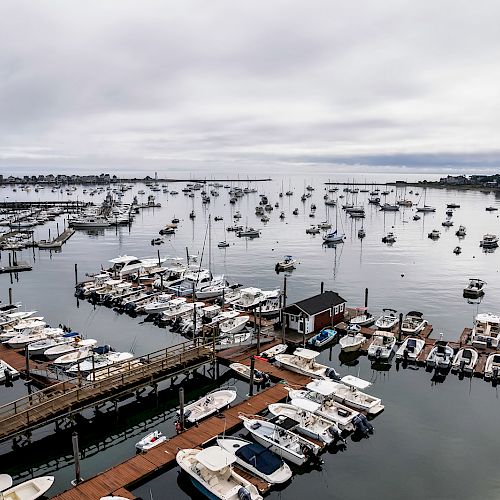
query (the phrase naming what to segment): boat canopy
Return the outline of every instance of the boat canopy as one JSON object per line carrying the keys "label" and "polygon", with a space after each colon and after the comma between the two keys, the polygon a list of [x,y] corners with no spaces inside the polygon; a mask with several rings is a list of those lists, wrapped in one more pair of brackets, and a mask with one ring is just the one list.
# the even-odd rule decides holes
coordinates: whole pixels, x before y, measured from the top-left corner
{"label": "boat canopy", "polygon": [[245,462],[255,467],[260,472],[264,474],[269,475],[278,470],[282,465],[281,459],[262,445],[255,443],[251,443],[236,450],[235,455]]}
{"label": "boat canopy", "polygon": [[370,382],[351,375],[345,375],[341,380],[344,384],[359,389],[365,389],[371,386]]}
{"label": "boat canopy", "polygon": [[311,350],[311,349],[302,348],[298,348],[292,353],[296,356],[306,359],[310,360],[316,358],[320,353],[321,352]]}
{"label": "boat canopy", "polygon": [[310,400],[302,398],[295,398],[290,401],[292,405],[304,410],[307,411],[314,413],[315,412],[319,409],[321,405],[320,404]]}
{"label": "boat canopy", "polygon": [[212,471],[218,471],[236,462],[237,458],[236,456],[231,454],[222,448],[218,446],[211,446],[199,452],[196,457],[197,461],[203,465],[207,468]]}
{"label": "boat canopy", "polygon": [[335,391],[339,384],[329,381],[325,380],[321,380],[317,379],[319,380],[314,380],[306,385],[307,389],[311,391],[316,392],[324,396],[329,396]]}

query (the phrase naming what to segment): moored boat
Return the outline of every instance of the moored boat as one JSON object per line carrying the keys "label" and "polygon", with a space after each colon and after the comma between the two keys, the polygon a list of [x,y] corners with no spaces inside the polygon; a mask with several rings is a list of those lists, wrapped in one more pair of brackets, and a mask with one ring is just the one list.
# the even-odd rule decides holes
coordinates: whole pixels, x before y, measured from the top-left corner
{"label": "moored boat", "polygon": [[230,405],[236,398],[237,394],[235,390],[217,390],[206,395],[194,402],[185,406],[184,414],[186,421],[193,424],[209,416]]}
{"label": "moored boat", "polygon": [[167,437],[163,435],[161,431],[155,430],[147,435],[134,445],[136,449],[143,452],[153,448],[166,441]]}

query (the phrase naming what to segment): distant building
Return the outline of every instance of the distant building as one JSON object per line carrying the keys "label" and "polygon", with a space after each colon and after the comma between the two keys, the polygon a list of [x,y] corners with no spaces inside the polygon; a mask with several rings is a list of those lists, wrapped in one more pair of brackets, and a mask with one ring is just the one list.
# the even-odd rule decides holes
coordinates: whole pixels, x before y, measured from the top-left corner
{"label": "distant building", "polygon": [[346,304],[346,300],[333,291],[325,291],[325,292],[303,300],[290,305],[285,308],[283,313],[284,317],[285,326],[300,333],[309,333],[317,331],[326,326],[338,323],[343,321]]}

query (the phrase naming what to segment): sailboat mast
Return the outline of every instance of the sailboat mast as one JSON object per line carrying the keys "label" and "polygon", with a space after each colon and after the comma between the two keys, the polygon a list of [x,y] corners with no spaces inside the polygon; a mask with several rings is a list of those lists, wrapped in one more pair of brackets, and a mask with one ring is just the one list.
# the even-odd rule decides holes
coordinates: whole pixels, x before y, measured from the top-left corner
{"label": "sailboat mast", "polygon": [[209,269],[210,279],[212,279],[211,264],[211,214],[209,214],[209,222],[208,220],[209,226]]}

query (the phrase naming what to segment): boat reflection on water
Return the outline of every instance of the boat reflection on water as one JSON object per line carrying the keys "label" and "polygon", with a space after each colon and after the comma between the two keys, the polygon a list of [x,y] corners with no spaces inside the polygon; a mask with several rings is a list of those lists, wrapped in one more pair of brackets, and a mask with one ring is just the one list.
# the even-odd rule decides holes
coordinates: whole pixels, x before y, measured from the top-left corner
{"label": "boat reflection on water", "polygon": [[361,351],[357,350],[359,351],[349,351],[351,352],[340,351],[339,356],[339,360],[341,365],[348,366],[355,366],[359,364],[359,359],[362,355]]}

